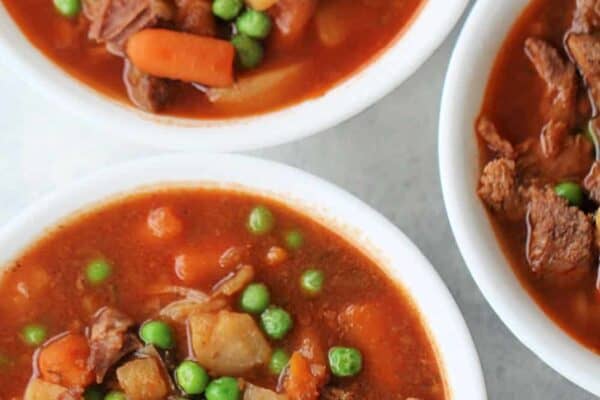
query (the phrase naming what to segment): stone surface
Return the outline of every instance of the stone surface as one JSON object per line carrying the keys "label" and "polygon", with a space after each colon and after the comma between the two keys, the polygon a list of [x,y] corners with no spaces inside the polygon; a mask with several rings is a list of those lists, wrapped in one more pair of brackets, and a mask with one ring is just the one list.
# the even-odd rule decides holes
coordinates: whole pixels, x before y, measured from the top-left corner
{"label": "stone surface", "polygon": [[[514,338],[489,307],[470,276],[455,244],[445,213],[440,188],[437,159],[437,126],[441,91],[448,60],[458,33],[456,28],[452,35],[425,65],[411,78],[384,99],[363,113],[337,127],[302,141],[250,153],[259,156],[290,164],[322,177],[351,192],[382,213],[406,233],[432,262],[454,295],[467,321],[481,358],[490,399],[541,400],[585,400],[595,398],[570,383],[549,368]],[[65,111],[47,103],[36,93],[16,83],[7,72],[0,68],[0,109],[0,225],[40,196],[73,179],[116,162],[159,153],[155,150],[116,143],[102,133],[101,125],[93,129],[74,119],[66,126],[58,114]]]}

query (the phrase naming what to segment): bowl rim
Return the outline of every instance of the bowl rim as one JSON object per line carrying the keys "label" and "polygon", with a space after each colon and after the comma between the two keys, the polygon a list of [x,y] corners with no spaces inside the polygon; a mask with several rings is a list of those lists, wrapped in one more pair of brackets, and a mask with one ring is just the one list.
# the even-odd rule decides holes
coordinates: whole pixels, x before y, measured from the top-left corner
{"label": "bowl rim", "polygon": [[[377,212],[352,195],[321,179],[287,165],[245,156],[224,154],[202,155],[189,154],[161,156],[130,161],[101,171],[68,185],[38,200],[0,229],[0,245],[3,249],[0,259],[0,265],[6,265],[51,228],[79,212],[89,210],[125,193],[134,194],[148,186],[197,185],[239,190],[270,198],[306,215],[342,235],[366,254],[376,259],[378,263],[405,292],[419,313],[437,353],[449,393],[453,399],[486,400],[485,384],[478,356],[469,331],[457,305],[436,271],[413,243],[396,227]],[[258,173],[265,179],[255,179]],[[411,268],[399,268],[408,264]]]}
{"label": "bowl rim", "polygon": [[155,116],[143,113],[109,98],[65,72],[32,45],[8,14],[4,5],[0,0],[0,59],[14,75],[23,79],[32,88],[63,108],[65,112],[78,115],[85,123],[108,125],[107,132],[117,138],[158,148],[181,150],[241,151],[271,146],[299,139],[329,128],[355,115],[374,103],[392,90],[416,71],[433,53],[448,35],[468,4],[469,0],[424,0],[424,4],[397,39],[364,66],[342,82],[337,84],[323,96],[307,100],[280,110],[245,118],[217,120],[194,120]]}
{"label": "bowl rim", "polygon": [[547,316],[522,285],[504,254],[496,237],[484,206],[476,194],[476,189],[479,178],[479,156],[474,129],[475,120],[480,111],[490,74],[499,50],[516,20],[530,1],[516,0],[498,2],[494,0],[479,0],[474,6],[464,25],[451,59],[445,82],[440,112],[438,149],[441,186],[446,210],[454,236],[466,265],[487,302],[512,333],[528,348],[554,370],[575,384],[596,395],[600,395],[600,383],[597,379],[600,369],[597,355],[572,338]]}

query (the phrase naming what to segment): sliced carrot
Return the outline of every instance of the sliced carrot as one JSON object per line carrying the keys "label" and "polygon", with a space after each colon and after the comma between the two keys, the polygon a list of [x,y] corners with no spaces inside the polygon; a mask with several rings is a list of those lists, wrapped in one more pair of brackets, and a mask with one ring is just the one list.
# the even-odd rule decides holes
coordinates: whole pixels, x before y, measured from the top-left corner
{"label": "sliced carrot", "polygon": [[93,380],[93,376],[91,372],[87,367],[87,361],[90,350],[86,337],[79,334],[67,334],[42,348],[39,355],[38,362],[41,377],[46,381],[69,388],[82,388],[90,384]]}
{"label": "sliced carrot", "polygon": [[129,38],[126,51],[132,63],[143,72],[160,77],[191,82],[195,82],[214,87],[225,87],[233,84],[233,64],[235,53],[233,46],[227,41],[186,33],[162,29],[145,29],[136,33]]}
{"label": "sliced carrot", "polygon": [[312,374],[309,360],[302,355],[298,350],[292,354],[289,363],[289,367],[286,378],[284,382],[284,386],[286,393],[291,400],[315,400],[319,398],[318,383],[319,379]]}

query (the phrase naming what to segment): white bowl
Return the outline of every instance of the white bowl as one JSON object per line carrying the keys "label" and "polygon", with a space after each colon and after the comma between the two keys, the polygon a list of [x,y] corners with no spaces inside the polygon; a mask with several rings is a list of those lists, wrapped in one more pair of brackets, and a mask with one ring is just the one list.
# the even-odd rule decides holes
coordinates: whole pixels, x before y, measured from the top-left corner
{"label": "white bowl", "polygon": [[449,66],[442,101],[439,131],[439,159],[441,180],[446,208],[453,232],[463,257],[475,281],[491,306],[516,337],[551,367],[571,381],[596,395],[600,395],[600,358],[570,337],[553,322],[532,299],[520,283],[499,246],[483,205],[476,194],[476,189],[480,171],[474,124],[482,105],[484,93],[495,58],[509,31],[529,1],[525,0],[478,0],[463,29]]}
{"label": "white bowl", "polygon": [[271,113],[244,118],[208,121],[148,115],[106,97],[68,75],[30,44],[13,21],[0,0],[0,62],[4,62],[15,75],[22,78],[52,101],[63,105],[67,113],[79,115],[94,125],[102,125],[105,131],[122,138],[156,147],[185,150],[191,149],[221,151],[237,151],[275,145],[304,137],[330,127],[358,113],[392,90],[415,71],[433,52],[442,42],[463,12],[468,0],[425,0],[425,4],[403,34],[373,62],[323,96]]}
{"label": "white bowl", "polygon": [[421,315],[438,355],[446,380],[450,399],[463,400],[486,400],[485,386],[479,362],[471,337],[457,306],[436,272],[415,246],[393,225],[356,198],[330,184],[296,169],[276,163],[235,155],[189,155],[185,156],[166,156],[131,162],[109,169],[62,189],[58,192],[42,199],[0,230],[0,265],[5,265],[47,230],[75,212],[87,209],[111,197],[158,185],[189,185],[236,189],[275,198],[304,213],[342,235],[370,256],[407,291]]}

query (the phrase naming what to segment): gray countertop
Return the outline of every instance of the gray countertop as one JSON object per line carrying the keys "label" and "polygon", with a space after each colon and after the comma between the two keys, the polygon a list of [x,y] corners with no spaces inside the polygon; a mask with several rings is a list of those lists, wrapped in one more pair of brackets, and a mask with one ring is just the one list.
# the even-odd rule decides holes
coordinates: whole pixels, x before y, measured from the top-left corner
{"label": "gray countertop", "polygon": [[[254,152],[250,154],[293,165],[326,179],[351,192],[382,213],[407,234],[431,261],[450,289],[462,311],[472,333],[483,366],[490,399],[579,400],[596,398],[567,381],[545,365],[513,336],[493,312],[472,280],[455,244],[445,213],[440,187],[437,158],[437,128],[440,99],[446,67],[458,33],[458,27],[427,63],[413,76],[391,94],[360,115],[334,128],[299,142]],[[100,127],[92,128],[74,120],[65,125],[64,110],[55,108],[29,89],[25,89],[0,68],[0,160],[0,223],[4,223],[14,214],[43,194],[102,166],[137,157],[158,153],[154,150],[115,143],[104,136]]]}

